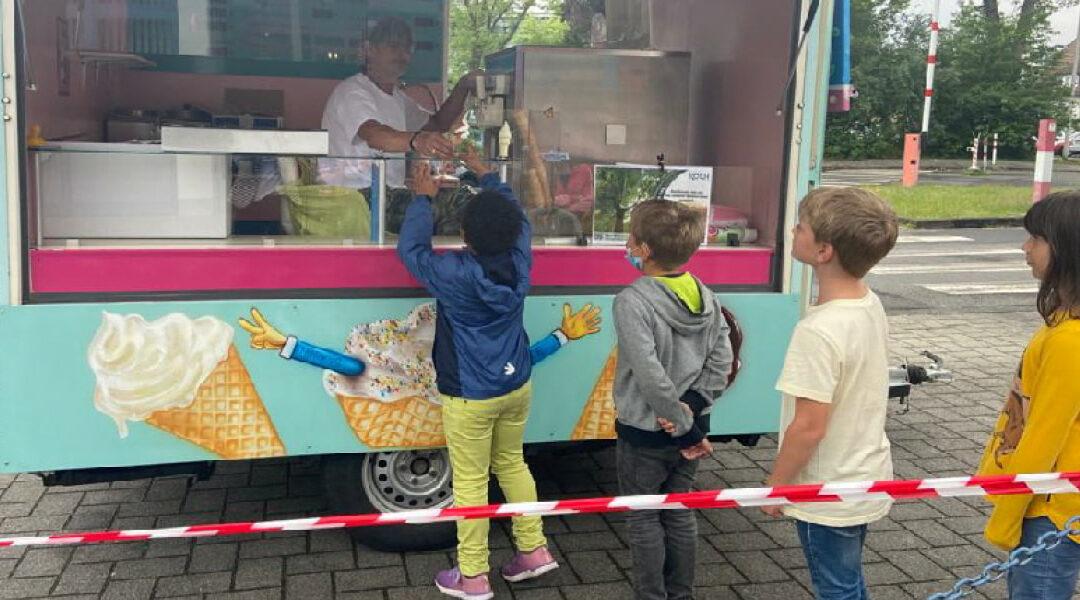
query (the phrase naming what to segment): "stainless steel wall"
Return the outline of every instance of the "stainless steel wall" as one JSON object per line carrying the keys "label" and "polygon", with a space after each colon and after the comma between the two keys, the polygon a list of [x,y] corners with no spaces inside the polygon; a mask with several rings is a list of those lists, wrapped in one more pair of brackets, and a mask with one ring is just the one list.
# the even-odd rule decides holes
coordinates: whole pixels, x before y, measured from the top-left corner
{"label": "stainless steel wall", "polygon": [[[531,131],[543,152],[555,145],[569,153],[572,161],[601,163],[628,162],[654,164],[656,155],[664,152],[669,164],[685,164],[689,157],[688,129],[689,123],[691,58],[689,53],[626,50],[520,47],[513,49],[515,74],[510,107],[528,111]],[[609,126],[625,129],[625,140],[615,140],[609,136]]]}

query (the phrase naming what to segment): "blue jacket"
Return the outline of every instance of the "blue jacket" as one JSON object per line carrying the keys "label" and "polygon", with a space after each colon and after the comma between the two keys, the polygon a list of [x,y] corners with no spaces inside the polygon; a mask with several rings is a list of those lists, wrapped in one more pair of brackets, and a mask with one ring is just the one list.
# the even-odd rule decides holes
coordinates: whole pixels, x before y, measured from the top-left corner
{"label": "blue jacket", "polygon": [[[433,350],[437,386],[441,394],[480,400],[503,395],[518,389],[530,379],[532,366],[528,338],[523,325],[524,302],[528,292],[531,264],[531,227],[524,215],[522,231],[512,248],[502,255],[481,256],[464,249],[437,253],[431,248],[434,226],[432,200],[426,196],[417,196],[408,206],[399,236],[397,251],[408,271],[424,285],[437,302],[436,331]],[[490,173],[481,178],[481,187],[496,191],[520,208],[520,204],[508,186],[500,182],[497,174]]]}

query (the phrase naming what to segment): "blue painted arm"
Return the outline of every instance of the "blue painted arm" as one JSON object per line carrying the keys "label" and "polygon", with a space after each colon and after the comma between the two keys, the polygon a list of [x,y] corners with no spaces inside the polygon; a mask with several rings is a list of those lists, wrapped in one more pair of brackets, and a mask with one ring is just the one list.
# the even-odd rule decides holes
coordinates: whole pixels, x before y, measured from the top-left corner
{"label": "blue painted arm", "polygon": [[535,365],[541,362],[558,351],[568,340],[561,331],[556,330],[531,346],[529,347],[532,364]]}
{"label": "blue painted arm", "polygon": [[279,353],[283,358],[300,361],[321,368],[331,370],[346,376],[359,376],[365,371],[365,364],[357,358],[332,350],[311,345],[292,336],[288,336],[286,344]]}

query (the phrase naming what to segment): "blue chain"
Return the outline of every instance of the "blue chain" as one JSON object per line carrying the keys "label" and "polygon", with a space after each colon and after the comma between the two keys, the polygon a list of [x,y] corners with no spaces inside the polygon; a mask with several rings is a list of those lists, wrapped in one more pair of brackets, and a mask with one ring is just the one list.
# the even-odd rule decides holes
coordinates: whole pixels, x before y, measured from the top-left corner
{"label": "blue chain", "polygon": [[1018,547],[1010,553],[1006,561],[989,563],[983,570],[979,577],[959,579],[949,592],[941,592],[930,596],[928,600],[957,600],[970,594],[977,588],[1001,579],[1015,566],[1027,564],[1040,552],[1051,550],[1059,545],[1071,535],[1080,535],[1080,529],[1077,525],[1080,521],[1080,515],[1073,517],[1067,521],[1063,530],[1046,532],[1038,538],[1036,544],[1030,547]]}

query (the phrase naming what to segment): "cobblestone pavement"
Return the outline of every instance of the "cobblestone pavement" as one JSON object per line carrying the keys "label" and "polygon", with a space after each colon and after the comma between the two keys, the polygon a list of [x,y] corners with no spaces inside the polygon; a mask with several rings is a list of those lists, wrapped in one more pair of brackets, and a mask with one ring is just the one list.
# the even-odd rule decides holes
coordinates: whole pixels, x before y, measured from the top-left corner
{"label": "cobblestone pavement", "polygon": [[[0,549],[0,598],[67,598],[112,600],[162,598],[242,600],[328,598],[359,600],[396,600],[438,598],[430,585],[434,572],[451,564],[452,553],[386,554],[353,545],[341,530],[197,540],[175,540],[68,548]],[[220,464],[213,478],[188,486],[184,479],[164,479],[44,489],[35,475],[0,476],[0,535],[120,528],[149,528],[208,522],[308,516],[324,510],[318,463],[313,458]],[[892,416],[889,428],[898,478],[971,474],[1025,341],[1039,324],[1033,313],[945,316],[900,315],[890,318],[896,357],[914,357],[924,348],[942,353],[956,374],[956,384],[916,388],[908,414]],[[1001,556],[980,538],[987,506],[981,498],[918,501],[896,504],[889,517],[874,525],[867,541],[866,569],[875,599],[921,598],[950,588],[957,577],[975,575],[988,560]],[[756,510],[701,511],[696,599],[809,599],[807,570],[791,523],[769,519]],[[564,567],[537,583],[508,587],[498,580],[496,597],[522,600],[631,598],[626,576],[629,558],[621,516],[590,516],[546,519],[546,529]],[[544,498],[616,493],[612,448],[547,453],[532,462]],[[701,489],[759,485],[775,452],[775,441],[766,438],[756,449],[727,444],[705,463],[698,479]],[[505,527],[493,527],[493,561],[497,564],[511,555]],[[985,598],[1005,597],[1001,583],[985,589]]]}

